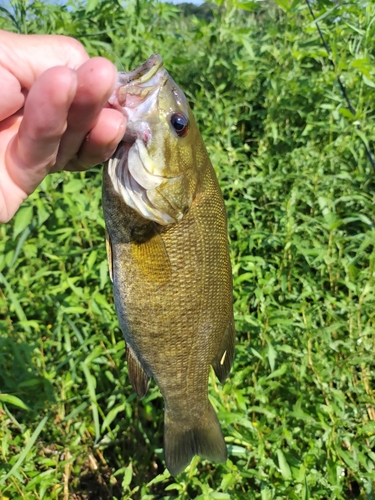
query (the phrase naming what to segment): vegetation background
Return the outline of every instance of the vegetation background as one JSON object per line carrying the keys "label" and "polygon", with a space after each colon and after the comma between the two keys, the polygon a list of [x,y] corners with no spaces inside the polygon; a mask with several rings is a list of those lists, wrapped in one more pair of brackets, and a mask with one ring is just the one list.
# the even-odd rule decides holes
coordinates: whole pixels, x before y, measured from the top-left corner
{"label": "vegetation background", "polygon": [[[196,457],[186,471],[174,479],[165,471],[162,452],[163,402],[155,385],[141,402],[135,397],[127,376],[123,339],[116,320],[105,254],[104,223],[101,208],[101,166],[83,174],[60,173],[49,176],[19,211],[11,223],[0,226],[0,500],[37,499],[262,499],[375,499],[375,363],[374,359],[375,279],[375,175],[366,157],[362,140],[375,144],[375,2],[315,0],[311,3],[330,47],[335,68],[330,63],[304,0],[221,0],[200,6],[163,4],[153,0],[82,0],[59,5],[51,1],[14,0],[11,7],[0,4],[0,28],[26,33],[60,33],[78,38],[92,55],[105,55],[121,68],[132,69],[155,52],[162,54],[166,65],[191,102],[221,184],[228,212],[238,338],[235,365],[224,386],[211,377],[210,398],[218,413],[228,443],[229,457],[225,464],[211,464]],[[355,117],[348,110],[335,78],[341,75],[356,111]]]}

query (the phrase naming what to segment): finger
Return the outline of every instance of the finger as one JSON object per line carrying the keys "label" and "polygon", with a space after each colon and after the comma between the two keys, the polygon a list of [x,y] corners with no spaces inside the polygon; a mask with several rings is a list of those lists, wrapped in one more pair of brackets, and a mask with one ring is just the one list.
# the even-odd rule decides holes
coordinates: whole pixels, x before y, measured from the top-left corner
{"label": "finger", "polygon": [[73,70],[63,67],[54,67],[43,73],[30,90],[24,109],[24,116],[18,132],[9,143],[6,153],[5,161],[8,172],[14,183],[27,194],[31,193],[43,179],[55,162],[61,138],[66,129],[68,112],[75,95],[77,86],[77,79],[76,74]]}
{"label": "finger", "polygon": [[[8,222],[25,199],[27,196],[24,191],[15,185],[6,168],[4,162],[0,160],[0,223]],[[0,153],[4,153],[6,149],[6,146],[12,138],[18,131],[22,120],[23,113],[19,111],[8,118],[0,122]]]}
{"label": "finger", "polygon": [[72,159],[76,156],[89,131],[93,128],[98,120],[99,115],[111,94],[114,88],[117,76],[117,71],[114,65],[106,59],[97,57],[89,60],[77,70],[77,76],[78,82],[76,95],[69,111],[68,118],[68,127],[61,141],[56,163],[55,169],[61,169]]}
{"label": "finger", "polygon": [[30,89],[38,77],[48,69],[55,66],[66,66],[72,69],[78,69],[89,57],[82,44],[75,39],[70,37],[59,35],[26,35],[7,32],[0,29],[0,65],[14,75],[16,79],[20,82],[22,88]]}
{"label": "finger", "polygon": [[74,159],[65,166],[65,170],[78,171],[85,170],[90,166],[101,163],[109,159],[114,153],[119,143],[124,137],[126,126],[126,118],[119,112],[113,109],[105,108],[102,111],[96,124],[84,141],[76,159]]}
{"label": "finger", "polygon": [[0,66],[1,95],[0,117],[0,121],[1,121],[17,112],[23,106],[25,99],[23,94],[21,88],[19,81],[10,73],[6,70]]}

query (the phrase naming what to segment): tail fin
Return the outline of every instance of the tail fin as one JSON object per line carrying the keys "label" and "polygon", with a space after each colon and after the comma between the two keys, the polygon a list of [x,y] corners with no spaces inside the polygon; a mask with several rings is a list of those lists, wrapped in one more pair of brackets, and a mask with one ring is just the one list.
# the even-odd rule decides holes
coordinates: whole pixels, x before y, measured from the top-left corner
{"label": "tail fin", "polygon": [[211,404],[209,404],[206,413],[196,420],[190,428],[178,419],[174,419],[170,411],[165,410],[164,451],[165,459],[167,467],[172,475],[176,475],[182,471],[190,462],[195,454],[215,462],[225,462],[227,457],[227,449],[217,416]]}

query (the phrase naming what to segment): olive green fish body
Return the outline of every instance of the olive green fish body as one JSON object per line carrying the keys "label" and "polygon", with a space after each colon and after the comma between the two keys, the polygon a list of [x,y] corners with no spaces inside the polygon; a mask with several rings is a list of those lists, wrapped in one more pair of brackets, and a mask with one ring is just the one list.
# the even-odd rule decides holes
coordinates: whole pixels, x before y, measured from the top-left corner
{"label": "olive green fish body", "polygon": [[[146,393],[149,379],[153,377],[160,388],[165,404],[165,437],[164,441],[166,464],[173,475],[180,472],[196,453],[217,462],[226,460],[226,447],[216,415],[208,398],[208,378],[211,364],[222,382],[228,375],[234,355],[234,335],[232,297],[232,282],[227,240],[227,225],[224,204],[217,180],[199,132],[194,139],[194,169],[200,173],[194,182],[194,195],[188,207],[181,207],[185,215],[176,222],[162,225],[152,220],[148,220],[127,205],[115,188],[107,166],[104,176],[103,204],[108,236],[110,261],[117,315],[126,340],[129,377],[138,395],[142,397]],[[190,113],[189,127],[197,127]]]}

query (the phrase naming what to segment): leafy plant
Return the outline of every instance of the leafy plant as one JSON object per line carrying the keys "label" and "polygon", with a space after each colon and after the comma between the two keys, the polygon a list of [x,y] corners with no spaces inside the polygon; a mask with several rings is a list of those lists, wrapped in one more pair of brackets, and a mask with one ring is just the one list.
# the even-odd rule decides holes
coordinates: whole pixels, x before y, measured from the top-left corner
{"label": "leafy plant", "polygon": [[[0,227],[0,412],[1,429],[0,490],[4,498],[19,499],[157,499],[374,499],[375,462],[374,333],[375,248],[374,177],[355,124],[359,122],[370,147],[374,145],[375,9],[373,2],[314,1],[312,5],[332,51],[333,69],[305,2],[297,0],[206,4],[196,9],[148,0],[125,2],[104,0],[59,4],[18,0],[0,19],[0,28],[27,33],[59,33],[79,38],[91,55],[104,55],[129,70],[156,52],[161,53],[169,71],[189,97],[219,178],[227,206],[234,284],[235,316],[238,341],[235,362],[230,378],[221,386],[211,375],[209,396],[219,415],[228,445],[229,458],[225,464],[211,464],[196,457],[186,471],[174,479],[165,471],[162,457],[163,403],[155,385],[141,402],[135,397],[127,377],[123,341],[115,316],[105,254],[104,223],[101,208],[101,166],[82,174],[59,173],[48,177],[8,224]],[[351,115],[336,81],[341,75],[357,112]]]}

